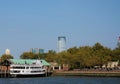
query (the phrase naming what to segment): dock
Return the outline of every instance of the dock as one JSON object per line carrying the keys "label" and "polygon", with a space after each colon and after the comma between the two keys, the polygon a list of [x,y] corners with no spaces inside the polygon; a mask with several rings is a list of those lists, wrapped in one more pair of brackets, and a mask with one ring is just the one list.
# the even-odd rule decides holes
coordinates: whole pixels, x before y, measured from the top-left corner
{"label": "dock", "polygon": [[8,71],[0,71],[0,78],[10,78],[10,72]]}
{"label": "dock", "polygon": [[61,72],[57,71],[59,72],[55,72],[51,75],[54,76],[80,76],[93,77],[120,77],[120,71],[59,71]]}

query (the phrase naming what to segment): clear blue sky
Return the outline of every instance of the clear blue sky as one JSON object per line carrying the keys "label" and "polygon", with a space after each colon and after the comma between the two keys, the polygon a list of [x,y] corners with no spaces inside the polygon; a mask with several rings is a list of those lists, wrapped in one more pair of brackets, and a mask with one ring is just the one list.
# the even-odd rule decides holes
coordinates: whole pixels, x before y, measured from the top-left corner
{"label": "clear blue sky", "polygon": [[67,48],[69,48],[75,46],[80,47],[78,46],[83,46],[87,45],[92,46],[97,42],[99,42],[103,45],[110,48],[114,49],[115,48],[117,43],[117,39],[120,35],[120,0],[0,0],[0,55],[4,54],[6,48],[10,49],[12,54],[15,58],[19,58],[19,56],[25,51],[29,51],[31,47],[32,48],[41,48],[45,49],[46,53],[49,50],[57,50],[57,37],[60,36],[66,36],[67,40]]}

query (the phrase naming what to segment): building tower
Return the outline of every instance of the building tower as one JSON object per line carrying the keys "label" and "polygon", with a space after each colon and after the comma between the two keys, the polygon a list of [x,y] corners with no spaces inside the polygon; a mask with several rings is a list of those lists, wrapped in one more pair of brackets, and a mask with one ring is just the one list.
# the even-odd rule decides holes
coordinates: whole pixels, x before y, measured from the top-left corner
{"label": "building tower", "polygon": [[66,37],[64,36],[59,36],[58,39],[58,52],[61,52],[66,50]]}
{"label": "building tower", "polygon": [[118,38],[118,42],[117,45],[119,49],[120,47],[120,35]]}
{"label": "building tower", "polygon": [[36,48],[31,48],[30,51],[31,52],[35,54],[43,54],[44,53],[44,49]]}
{"label": "building tower", "polygon": [[8,49],[6,49],[5,52],[6,55],[10,55],[10,50]]}

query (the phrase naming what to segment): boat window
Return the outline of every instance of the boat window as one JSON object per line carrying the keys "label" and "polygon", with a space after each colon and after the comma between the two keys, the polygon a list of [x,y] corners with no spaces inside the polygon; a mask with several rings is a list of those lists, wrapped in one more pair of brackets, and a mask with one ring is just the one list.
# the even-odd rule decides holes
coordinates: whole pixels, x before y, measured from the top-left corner
{"label": "boat window", "polygon": [[32,69],[40,69],[42,67],[29,67]]}
{"label": "boat window", "polygon": [[26,67],[26,69],[29,69],[29,67]]}
{"label": "boat window", "polygon": [[41,72],[45,72],[45,70],[39,70],[37,71],[31,71],[31,73],[36,73]]}
{"label": "boat window", "polygon": [[11,68],[16,69],[25,69],[25,67],[19,66],[14,66]]}
{"label": "boat window", "polygon": [[31,73],[35,73],[40,72],[42,71],[31,71]]}
{"label": "boat window", "polygon": [[14,70],[16,71],[11,71],[11,73],[20,73],[20,71]]}

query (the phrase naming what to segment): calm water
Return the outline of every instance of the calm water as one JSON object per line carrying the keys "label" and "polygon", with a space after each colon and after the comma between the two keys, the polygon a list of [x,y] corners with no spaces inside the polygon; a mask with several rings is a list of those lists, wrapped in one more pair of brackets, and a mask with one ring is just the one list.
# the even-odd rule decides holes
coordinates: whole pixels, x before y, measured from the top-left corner
{"label": "calm water", "polygon": [[120,78],[116,78],[104,77],[75,77],[71,76],[73,77],[67,77],[69,76],[65,77],[60,76],[62,77],[47,77],[33,78],[5,78],[7,79],[3,78],[0,78],[0,84],[120,84]]}

